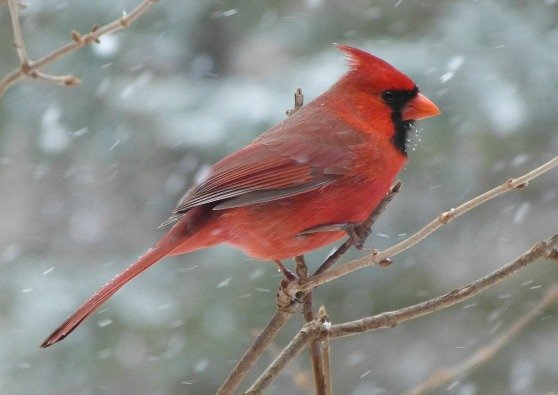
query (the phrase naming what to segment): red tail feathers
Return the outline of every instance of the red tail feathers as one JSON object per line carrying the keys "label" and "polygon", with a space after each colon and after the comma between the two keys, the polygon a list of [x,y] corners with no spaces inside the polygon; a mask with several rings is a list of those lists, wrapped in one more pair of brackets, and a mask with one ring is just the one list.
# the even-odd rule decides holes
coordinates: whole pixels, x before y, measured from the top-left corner
{"label": "red tail feathers", "polygon": [[[116,292],[128,282],[167,255],[175,255],[177,249],[183,254],[213,243],[199,238],[199,231],[207,222],[207,211],[200,207],[191,210],[181,217],[177,223],[167,232],[159,242],[144,255],[105,285],[87,301],[40,344],[40,348],[46,348],[62,340]],[[202,241],[206,242],[199,245]]]}
{"label": "red tail feathers", "polygon": [[39,345],[42,349],[50,346],[65,338],[69,334],[84,320],[96,310],[101,305],[124,285],[129,281],[158,261],[166,255],[170,250],[169,248],[155,247],[148,252],[106,284],[65,321],[46,339]]}

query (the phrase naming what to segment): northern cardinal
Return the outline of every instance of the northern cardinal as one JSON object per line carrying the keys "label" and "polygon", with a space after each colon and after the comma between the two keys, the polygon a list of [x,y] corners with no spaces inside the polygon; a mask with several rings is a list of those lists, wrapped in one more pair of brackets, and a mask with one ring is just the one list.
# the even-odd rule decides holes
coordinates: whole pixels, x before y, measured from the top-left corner
{"label": "northern cardinal", "polygon": [[39,347],[47,347],[63,339],[126,283],[164,257],[182,254],[221,243],[233,245],[254,258],[275,261],[300,255],[333,242],[346,235],[350,225],[362,222],[384,197],[407,159],[406,146],[409,131],[414,121],[440,114],[437,106],[420,93],[418,87],[410,78],[379,58],[356,48],[339,44],[338,48],[348,57],[350,69],[331,88],[244,147],[213,165],[203,179],[195,184],[179,202],[167,223],[176,222],[154,247],[105,285],[50,335]]}

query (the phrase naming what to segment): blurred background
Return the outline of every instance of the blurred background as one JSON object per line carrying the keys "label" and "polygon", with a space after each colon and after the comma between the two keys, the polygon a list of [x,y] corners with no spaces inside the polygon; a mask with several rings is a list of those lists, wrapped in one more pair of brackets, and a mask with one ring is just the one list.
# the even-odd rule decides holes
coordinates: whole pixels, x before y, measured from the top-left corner
{"label": "blurred background", "polygon": [[[208,166],[282,120],[293,103],[293,90],[301,86],[307,102],[329,87],[347,69],[333,42],[345,43],[373,52],[411,76],[444,114],[420,123],[410,143],[410,162],[400,176],[404,187],[375,227],[371,243],[380,250],[402,240],[439,214],[514,176],[521,175],[558,154],[558,5],[556,1],[407,1],[403,0],[209,1],[164,1],[155,4],[136,24],[45,69],[54,74],[74,74],[84,81],[78,88],[64,88],[28,80],[13,86],[0,101],[0,392],[6,394],[94,394],[98,393],[197,394],[213,393],[273,313],[279,276],[271,263],[255,261],[226,245],[163,261],[124,288],[65,341],[43,351],[36,346],[86,298],[151,246],[164,232],[156,227],[167,218],[182,194]],[[372,267],[318,288],[314,306],[325,305],[334,324],[420,302],[486,275],[558,230],[558,174],[556,168],[521,191],[511,192],[471,212],[394,259],[391,269]],[[343,394],[399,393],[419,383],[435,370],[466,358],[531,309],[558,278],[558,265],[541,261],[474,299],[438,313],[394,327],[333,342],[334,393]],[[441,394],[556,394],[558,383],[558,308],[554,305],[489,363],[439,390]],[[131,10],[139,1],[31,1],[21,14],[23,34],[32,60],[69,41],[71,29],[86,33],[95,23],[104,24]],[[311,393],[311,372],[306,352],[282,374],[270,390],[271,394]],[[0,76],[18,66],[7,8],[0,3]],[[257,367],[260,372],[304,322],[298,313]],[[307,257],[314,269],[333,247],[327,247]],[[362,255],[352,251],[345,260]]]}

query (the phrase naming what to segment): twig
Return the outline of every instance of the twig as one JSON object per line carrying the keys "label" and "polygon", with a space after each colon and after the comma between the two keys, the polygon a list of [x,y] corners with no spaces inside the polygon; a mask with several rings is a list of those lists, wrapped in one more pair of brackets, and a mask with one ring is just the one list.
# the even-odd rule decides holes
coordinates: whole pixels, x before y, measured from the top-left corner
{"label": "twig", "polygon": [[[294,363],[285,369],[284,373],[292,382],[294,386],[298,388],[300,393],[311,393],[315,387],[312,372],[306,366],[301,363],[303,361],[296,361],[299,363]],[[271,342],[265,351],[274,360],[279,355],[283,348],[278,346],[276,342]],[[262,329],[253,331],[255,339]]]}
{"label": "twig", "polygon": [[[312,341],[309,346],[309,351],[312,363],[312,367],[315,386],[315,393],[318,395],[326,395],[326,383],[323,368],[323,360],[320,342],[316,341]],[[306,322],[311,322],[314,318],[312,307],[312,292],[310,291],[304,296],[303,303],[303,315]],[[296,267],[296,271],[298,278],[303,278],[307,276],[308,269],[303,256],[295,256]]]}
{"label": "twig", "polygon": [[290,116],[303,107],[304,101],[304,97],[301,88],[297,88],[294,95],[294,106],[293,108],[286,111],[286,115]]}
{"label": "twig", "polygon": [[[329,337],[325,336],[321,343],[322,358],[323,364],[323,369],[326,388],[326,395],[332,395],[331,367],[330,348]],[[324,325],[329,324],[329,319],[325,307],[321,306],[319,310],[319,315],[324,317]]]}
{"label": "twig", "polygon": [[248,389],[247,394],[258,394],[265,389],[286,365],[289,361],[298,355],[304,348],[308,342],[314,339],[317,339],[325,321],[325,317],[321,316],[317,316],[313,321],[306,323],[289,344],[274,361],[264,372],[252,386]]}
{"label": "twig", "polygon": [[412,306],[391,312],[387,312],[374,316],[338,325],[333,325],[329,331],[329,335],[333,338],[343,337],[370,330],[393,327],[402,322],[434,312],[453,305],[471,297],[493,286],[528,265],[532,263],[537,259],[542,257],[549,258],[554,250],[558,249],[558,234],[542,242],[538,242],[528,251],[516,259],[490,274],[463,287],[446,294]]}
{"label": "twig", "polygon": [[61,85],[68,86],[74,86],[79,84],[80,80],[71,75],[57,76],[52,76],[39,71],[45,66],[54,62],[59,59],[80,48],[95,42],[99,42],[99,38],[105,35],[113,33],[127,27],[143,14],[144,14],[151,5],[158,0],[144,0],[129,13],[125,13],[119,18],[110,23],[100,27],[96,26],[88,34],[82,35],[74,30],[71,34],[73,40],[35,61],[30,61],[27,56],[21,32],[15,0],[8,0],[16,48],[20,61],[20,66],[5,75],[0,81],[0,97],[13,85],[27,76],[48,81]]}
{"label": "twig", "polygon": [[[558,164],[557,156],[540,167],[517,179],[510,179],[506,183],[467,202],[457,208],[442,214],[414,235],[398,244],[381,252],[376,251],[372,254],[360,259],[355,260],[339,268],[330,270],[320,274],[291,282],[280,288],[280,294],[284,293],[285,300],[295,300],[320,284],[327,282],[352,271],[376,263],[384,262],[391,257],[414,245],[444,224],[477,206],[495,197],[512,189],[517,189],[525,187],[529,181],[550,170]],[[448,306],[480,292],[483,288],[469,294],[463,290],[454,292],[448,295],[456,295],[460,298],[452,299],[450,304],[443,304],[448,296],[440,297],[442,302],[430,301],[412,307],[394,312],[382,314],[367,322],[378,327],[393,326],[395,323],[416,317],[412,314],[424,315],[431,311],[425,308],[434,308],[439,304],[438,309]],[[294,339],[284,351],[290,355],[297,355],[305,345],[308,339],[306,332],[316,320],[311,323],[307,323],[298,336],[298,340],[305,339],[304,343],[300,344]],[[283,352],[260,378],[259,383],[266,382],[272,378],[263,379],[264,375],[274,374],[275,370],[279,372],[282,368],[275,366],[286,358]],[[242,372],[242,376],[234,386],[229,387],[232,392],[260,354]],[[354,326],[347,329],[345,336],[359,332],[358,327]],[[334,327],[337,332],[336,337],[341,335],[345,329],[342,325]],[[397,321],[393,321],[393,313],[406,314]],[[256,383],[250,389],[260,388]],[[557,253],[550,252],[549,257]],[[466,287],[465,291],[470,288]],[[288,357],[284,362],[288,361]]]}
{"label": "twig", "polygon": [[515,322],[510,326],[499,336],[490,343],[477,351],[467,359],[449,368],[441,369],[434,373],[424,382],[408,391],[405,395],[419,395],[427,393],[451,381],[469,371],[490,360],[507,344],[530,323],[536,318],[550,305],[558,301],[558,285],[554,284],[548,291],[535,307],[522,316],[519,320]]}
{"label": "twig", "polygon": [[14,43],[20,62],[21,66],[28,64],[28,59],[19,21],[18,5],[17,5],[15,0],[7,0],[12,26],[14,37]]}
{"label": "twig", "polygon": [[309,341],[327,337],[331,339],[353,335],[382,328],[391,328],[405,321],[423,316],[448,307],[470,298],[502,281],[507,277],[543,257],[554,260],[558,249],[558,233],[545,241],[536,243],[531,249],[516,259],[490,274],[463,287],[446,294],[415,305],[350,322],[334,325],[319,320],[320,316],[304,326],[283,351],[250,388],[259,392],[269,385],[274,377],[286,366],[289,361],[299,354]]}
{"label": "twig", "polygon": [[268,346],[275,338],[281,329],[294,312],[294,307],[291,302],[286,306],[279,306],[275,314],[254,342],[246,352],[230,374],[223,383],[217,392],[217,395],[224,395],[233,393],[240,383]]}
{"label": "twig", "polygon": [[320,274],[291,282],[287,288],[288,295],[294,295],[298,292],[304,292],[312,289],[319,285],[323,284],[362,268],[383,262],[392,257],[406,250],[449,222],[476,207],[502,194],[511,190],[525,188],[530,180],[534,179],[558,165],[558,155],[541,166],[526,174],[518,178],[509,180],[503,184],[472,199],[455,208],[441,214],[423,228],[413,235],[397,244],[383,251],[375,251],[371,254],[355,260],[341,266]]}

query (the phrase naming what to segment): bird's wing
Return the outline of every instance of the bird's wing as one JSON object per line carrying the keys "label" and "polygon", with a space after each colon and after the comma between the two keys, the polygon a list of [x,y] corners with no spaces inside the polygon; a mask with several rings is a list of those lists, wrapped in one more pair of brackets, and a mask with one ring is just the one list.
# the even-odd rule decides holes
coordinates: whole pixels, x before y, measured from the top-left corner
{"label": "bird's wing", "polygon": [[268,138],[258,139],[246,147],[225,158],[210,168],[206,177],[192,187],[180,201],[169,219],[163,225],[173,222],[192,207],[209,203],[216,203],[213,210],[218,210],[277,200],[314,190],[330,183],[348,173],[354,158],[350,147],[362,141],[359,136],[347,137],[347,133],[335,134],[318,134],[309,132],[302,138],[292,139],[289,133],[270,134]]}

